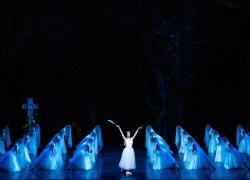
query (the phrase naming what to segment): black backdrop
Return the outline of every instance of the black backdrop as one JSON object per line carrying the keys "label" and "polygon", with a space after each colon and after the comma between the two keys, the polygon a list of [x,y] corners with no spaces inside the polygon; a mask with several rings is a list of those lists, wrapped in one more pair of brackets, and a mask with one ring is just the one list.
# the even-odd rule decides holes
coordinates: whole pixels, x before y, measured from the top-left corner
{"label": "black backdrop", "polygon": [[[23,134],[22,127],[25,121],[25,110],[21,110],[21,104],[25,103],[27,97],[33,97],[35,103],[39,104],[37,123],[41,125],[42,143],[46,144],[51,137],[67,124],[76,123],[81,127],[82,133],[79,137],[74,136],[76,142],[91,131],[97,123],[102,126],[105,145],[118,146],[122,145],[121,138],[117,129],[107,122],[109,118],[121,125],[124,130],[130,130],[134,132],[138,126],[154,125],[154,121],[158,116],[147,99],[148,91],[157,92],[157,77],[153,77],[150,64],[138,50],[138,45],[142,34],[139,24],[145,25],[145,30],[150,29],[144,21],[136,19],[136,13],[146,17],[151,15],[141,11],[140,7],[147,9],[150,4],[154,12],[160,11],[157,7],[162,6],[161,11],[169,14],[182,3],[168,1],[153,2],[149,1],[140,1],[132,3],[109,1],[102,2],[94,1],[27,1],[14,4],[9,1],[2,1],[1,60],[2,85],[1,92],[1,125],[9,124],[13,142]],[[209,58],[203,56],[198,59],[208,58],[206,62],[198,64],[194,63],[187,65],[183,62],[185,68],[201,66],[201,71],[182,93],[182,101],[185,108],[181,115],[168,121],[168,132],[164,136],[168,142],[173,143],[175,125],[180,124],[201,143],[203,136],[205,125],[209,123],[215,127],[218,131],[234,140],[237,124],[241,124],[248,129],[250,103],[249,78],[249,30],[247,26],[249,15],[248,4],[235,4],[229,1],[200,1],[200,6],[207,7],[210,11],[203,13],[194,1],[186,1],[182,4],[195,8],[198,16],[202,14],[209,23],[212,45],[207,52],[214,55]],[[144,146],[145,127],[139,135],[136,146]],[[145,87],[145,81],[151,81],[150,87]],[[156,60],[160,55],[156,54],[151,58]],[[163,67],[168,66],[163,62],[158,66]],[[171,71],[175,67],[165,67]],[[152,43],[154,49],[159,48]],[[90,121],[95,118],[95,122]]]}

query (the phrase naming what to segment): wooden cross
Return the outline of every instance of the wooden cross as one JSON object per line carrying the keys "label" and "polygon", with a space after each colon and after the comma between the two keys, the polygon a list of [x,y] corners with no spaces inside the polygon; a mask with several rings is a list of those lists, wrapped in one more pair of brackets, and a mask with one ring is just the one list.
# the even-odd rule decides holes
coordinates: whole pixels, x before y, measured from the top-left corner
{"label": "wooden cross", "polygon": [[33,98],[27,98],[27,104],[22,104],[22,109],[27,109],[27,110],[28,126],[30,127],[34,118],[33,113],[34,109],[38,109],[38,104],[33,104]]}

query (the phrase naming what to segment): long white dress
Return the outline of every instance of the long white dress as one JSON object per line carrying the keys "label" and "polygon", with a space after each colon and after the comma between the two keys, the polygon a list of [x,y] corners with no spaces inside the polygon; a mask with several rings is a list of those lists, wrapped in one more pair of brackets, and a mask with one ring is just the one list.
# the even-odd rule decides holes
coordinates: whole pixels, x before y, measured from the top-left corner
{"label": "long white dress", "polygon": [[148,150],[151,145],[151,141],[150,138],[151,140],[151,135],[150,134],[154,132],[153,128],[152,127],[148,125],[146,128],[145,144],[145,148],[147,149],[148,152]]}
{"label": "long white dress", "polygon": [[179,155],[180,154],[184,154],[185,150],[185,139],[188,134],[181,126],[177,126],[176,129],[175,140],[175,144],[178,150]]}
{"label": "long white dress", "polygon": [[211,136],[208,147],[207,152],[208,150],[208,155],[213,156],[216,154],[216,150],[217,146],[216,138],[219,134],[217,130],[213,130],[211,134]]}
{"label": "long white dress", "polygon": [[221,164],[219,163],[224,163],[226,154],[226,145],[227,141],[228,141],[226,137],[221,138],[219,135],[217,138],[217,145],[215,157],[215,162]]}
{"label": "long white dress", "polygon": [[156,170],[162,170],[162,169],[174,167],[174,166],[176,163],[176,161],[173,156],[171,152],[171,151],[168,146],[167,146],[162,142],[158,140],[156,140],[156,142],[154,154],[154,158],[153,169]]}
{"label": "long white dress", "polygon": [[246,132],[243,130],[241,130],[241,138],[240,142],[238,146],[238,151],[243,154],[248,152],[247,139],[248,139],[247,135],[248,136]]}
{"label": "long white dress", "polygon": [[207,151],[209,147],[209,144],[212,134],[213,129],[211,125],[206,125],[204,136],[203,142],[205,143],[206,147]]}
{"label": "long white dress", "polygon": [[58,167],[58,163],[56,154],[58,153],[57,150],[57,148],[54,142],[51,141],[44,149],[39,155],[35,161],[35,165],[40,169],[52,170],[56,170]]}
{"label": "long white dress", "polygon": [[124,149],[122,153],[122,155],[119,163],[119,167],[122,169],[127,170],[136,169],[135,155],[134,150],[132,147],[133,143],[133,139],[129,138],[126,138],[124,143],[126,147]]}
{"label": "long white dress", "polygon": [[227,169],[233,169],[242,168],[246,166],[246,163],[243,155],[235,148],[233,146],[229,141],[226,145],[226,152],[224,164],[224,168]]}
{"label": "long white dress", "polygon": [[89,154],[91,162],[93,165],[96,161],[96,157],[97,158],[95,150],[95,141],[94,143],[95,137],[90,133],[89,135],[85,136],[81,142],[76,145],[76,152],[75,150],[74,155],[75,153],[83,148],[84,148],[85,144],[85,143],[89,143],[90,147],[90,148],[92,151],[93,152]]}
{"label": "long white dress", "polygon": [[95,135],[94,144],[95,142],[95,152],[98,153],[102,150],[103,146],[103,140],[102,136],[101,127],[98,125],[96,125],[94,129],[93,129],[91,133]]}
{"label": "long white dress", "polygon": [[[183,160],[184,168],[188,169],[195,168],[197,168],[193,166],[196,166],[195,158],[197,157],[202,160],[199,161],[205,160],[204,159],[204,154],[203,150],[202,150],[197,142],[192,136],[188,135],[187,134],[184,141],[185,147],[184,151]],[[192,151],[193,145],[195,145],[196,151],[194,154]],[[191,162],[192,161],[194,162]]]}
{"label": "long white dress", "polygon": [[19,148],[18,144],[15,144],[12,149],[11,149],[3,155],[0,159],[0,169],[2,170],[6,170],[12,172],[21,171],[21,165],[18,157],[19,155]]}
{"label": "long white dress", "polygon": [[38,149],[40,145],[40,126],[37,124],[33,125],[31,128],[30,126],[29,133],[29,147],[28,145],[29,149],[29,153],[36,156],[38,151]]}
{"label": "long white dress", "polygon": [[20,152],[18,156],[20,163],[21,167],[24,168],[30,163],[31,163],[31,160],[28,148],[28,146],[27,146],[29,142],[29,136],[27,135],[25,136],[23,137],[25,138],[20,139],[17,141],[19,146],[19,150]]}
{"label": "long white dress", "polygon": [[89,149],[92,150],[89,143],[88,142],[84,142],[81,146],[79,146],[78,150],[75,152],[72,158],[71,157],[69,161],[75,168],[87,170],[92,169],[93,165],[92,167],[92,164],[90,157],[90,154],[93,152],[89,152]]}
{"label": "long white dress", "polygon": [[190,157],[190,161],[188,166],[187,169],[196,169],[209,168],[213,168],[213,167],[210,160],[206,154],[197,144],[193,143],[191,146],[190,152],[191,151]]}

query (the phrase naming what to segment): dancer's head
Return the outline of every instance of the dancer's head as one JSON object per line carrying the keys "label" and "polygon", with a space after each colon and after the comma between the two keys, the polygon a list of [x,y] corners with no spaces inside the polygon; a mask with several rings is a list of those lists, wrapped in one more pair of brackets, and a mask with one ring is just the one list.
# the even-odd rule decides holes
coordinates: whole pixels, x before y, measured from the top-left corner
{"label": "dancer's head", "polygon": [[216,139],[217,144],[220,144],[221,140],[221,136],[219,134],[218,136],[217,134]]}
{"label": "dancer's head", "polygon": [[228,141],[226,144],[226,148],[229,152],[230,151],[232,146],[230,142]]}
{"label": "dancer's head", "polygon": [[155,134],[155,132],[150,132],[149,136],[150,134],[150,137],[153,137]]}
{"label": "dancer's head", "polygon": [[186,136],[187,142],[191,142],[189,143],[193,142],[193,137],[189,135]]}
{"label": "dancer's head", "polygon": [[8,125],[4,125],[3,127],[4,131],[6,129],[8,129]]}
{"label": "dancer's head", "polygon": [[157,138],[156,135],[154,135],[150,138],[151,142],[156,143]]}
{"label": "dancer's head", "polygon": [[94,131],[96,130],[92,131],[91,135],[95,138],[96,136],[96,132]]}
{"label": "dancer's head", "polygon": [[23,142],[23,138],[22,140],[21,138],[17,140],[17,142],[20,146]]}
{"label": "dancer's head", "polygon": [[34,135],[35,133],[35,128],[33,126],[29,131],[30,136]]}
{"label": "dancer's head", "polygon": [[50,146],[50,149],[53,153],[55,150],[55,143],[52,142]]}
{"label": "dancer's head", "polygon": [[244,129],[242,129],[241,132],[241,136],[244,136],[246,133]]}
{"label": "dancer's head", "polygon": [[185,130],[181,130],[181,134],[185,135],[189,135],[188,134]]}
{"label": "dancer's head", "polygon": [[13,148],[13,151],[17,153],[19,153],[19,148],[18,144],[15,144]]}
{"label": "dancer's head", "polygon": [[65,129],[63,127],[63,129],[59,131],[59,135],[63,135],[65,133]]}
{"label": "dancer's head", "polygon": [[60,137],[58,136],[57,135],[55,139],[55,143],[61,142],[60,141]]}
{"label": "dancer's head", "polygon": [[94,137],[92,136],[91,135],[88,139],[88,143],[91,144],[94,142]]}
{"label": "dancer's head", "polygon": [[29,136],[26,135],[24,138],[24,143],[27,144],[29,143]]}
{"label": "dancer's head", "polygon": [[126,135],[128,139],[129,138],[131,137],[131,132],[130,131],[126,131]]}

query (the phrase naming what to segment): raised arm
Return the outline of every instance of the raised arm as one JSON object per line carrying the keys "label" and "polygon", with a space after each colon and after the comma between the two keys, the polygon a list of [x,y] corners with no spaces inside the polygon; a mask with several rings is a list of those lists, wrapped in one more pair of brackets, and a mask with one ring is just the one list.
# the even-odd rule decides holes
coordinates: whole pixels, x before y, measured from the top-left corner
{"label": "raised arm", "polygon": [[116,126],[119,130],[124,140],[126,139],[126,138],[123,133],[119,125],[116,125]]}
{"label": "raised arm", "polygon": [[138,128],[132,138],[133,140],[135,138],[139,130],[143,128],[143,126],[142,126]]}

